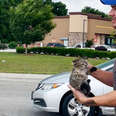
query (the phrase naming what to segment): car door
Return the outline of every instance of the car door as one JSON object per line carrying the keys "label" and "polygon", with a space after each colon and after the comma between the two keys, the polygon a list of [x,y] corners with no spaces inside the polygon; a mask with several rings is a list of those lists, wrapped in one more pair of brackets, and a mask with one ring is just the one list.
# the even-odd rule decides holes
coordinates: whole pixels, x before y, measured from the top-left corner
{"label": "car door", "polygon": [[[103,110],[104,114],[111,115],[112,114],[113,116],[114,112],[114,108],[112,107],[102,107],[102,112]],[[113,87],[111,87],[107,85],[103,84],[103,94],[109,93],[109,92],[113,91]],[[110,66],[105,70],[109,71],[113,71],[113,65]]]}

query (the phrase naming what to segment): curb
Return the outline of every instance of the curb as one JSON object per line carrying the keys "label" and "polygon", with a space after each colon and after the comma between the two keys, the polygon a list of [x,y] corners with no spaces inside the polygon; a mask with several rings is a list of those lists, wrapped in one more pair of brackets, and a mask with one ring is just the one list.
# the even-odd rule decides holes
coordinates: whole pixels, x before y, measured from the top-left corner
{"label": "curb", "polygon": [[43,74],[25,74],[11,73],[0,73],[0,78],[8,78],[15,79],[13,78],[18,79],[28,79],[26,78],[31,79],[42,79],[46,78],[50,76],[51,76],[53,75]]}

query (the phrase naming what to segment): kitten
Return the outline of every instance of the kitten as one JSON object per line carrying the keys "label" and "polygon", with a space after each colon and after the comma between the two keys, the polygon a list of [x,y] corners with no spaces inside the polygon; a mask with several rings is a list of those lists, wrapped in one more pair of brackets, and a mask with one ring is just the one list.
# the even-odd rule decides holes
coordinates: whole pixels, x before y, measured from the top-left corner
{"label": "kitten", "polygon": [[88,70],[87,65],[88,65],[87,61],[84,59],[80,57],[76,58],[73,62],[73,67],[72,72],[70,76],[70,85],[76,89],[82,91],[86,96],[90,91],[90,85],[89,87],[90,80],[88,80],[88,74],[87,76]]}

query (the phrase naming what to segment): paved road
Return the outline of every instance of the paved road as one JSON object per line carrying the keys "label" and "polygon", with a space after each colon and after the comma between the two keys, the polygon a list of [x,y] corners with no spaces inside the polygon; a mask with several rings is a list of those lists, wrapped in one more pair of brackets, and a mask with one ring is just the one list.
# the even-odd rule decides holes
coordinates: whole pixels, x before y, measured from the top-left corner
{"label": "paved road", "polygon": [[[60,114],[56,113],[41,112],[34,109],[33,106],[32,102],[30,98],[31,92],[36,87],[38,83],[42,78],[45,78],[50,75],[34,75],[28,74],[29,75],[19,74],[10,74],[0,73],[0,116],[61,116]],[[37,77],[39,76],[39,78]]]}
{"label": "paved road", "polygon": [[0,116],[62,116],[56,113],[49,113],[37,111],[34,109],[31,101],[30,98],[31,91],[35,88],[37,84],[40,80],[41,79],[33,78],[35,79],[29,78],[24,78],[20,79],[18,76],[17,80],[14,76],[13,79],[11,76],[5,77],[5,74],[1,74],[0,77]]}

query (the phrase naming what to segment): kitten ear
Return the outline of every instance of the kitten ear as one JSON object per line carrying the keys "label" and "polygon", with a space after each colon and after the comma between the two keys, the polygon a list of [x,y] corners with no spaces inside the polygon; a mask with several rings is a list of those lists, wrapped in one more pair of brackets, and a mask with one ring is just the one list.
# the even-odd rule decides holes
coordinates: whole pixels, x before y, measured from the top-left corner
{"label": "kitten ear", "polygon": [[74,63],[75,62],[81,59],[79,58],[81,57],[76,57],[72,62]]}
{"label": "kitten ear", "polygon": [[73,65],[75,65],[77,60],[78,59],[74,59],[72,62]]}

